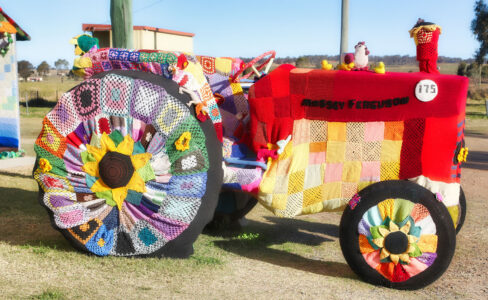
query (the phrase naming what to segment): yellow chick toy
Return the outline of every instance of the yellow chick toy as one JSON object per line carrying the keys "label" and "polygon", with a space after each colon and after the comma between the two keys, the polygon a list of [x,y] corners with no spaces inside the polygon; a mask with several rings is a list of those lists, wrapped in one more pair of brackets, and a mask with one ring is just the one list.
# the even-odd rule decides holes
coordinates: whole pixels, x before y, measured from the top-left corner
{"label": "yellow chick toy", "polygon": [[339,65],[338,64],[338,68],[339,70],[350,71],[354,68],[354,62],[352,62],[348,64],[347,63],[343,63]]}
{"label": "yellow chick toy", "polygon": [[331,70],[333,66],[331,66],[333,65],[327,62],[329,61],[325,60],[322,60],[321,64],[321,68],[324,70]]}
{"label": "yellow chick toy", "polygon": [[386,71],[384,63],[381,60],[374,69],[375,73],[381,74],[385,74]]}

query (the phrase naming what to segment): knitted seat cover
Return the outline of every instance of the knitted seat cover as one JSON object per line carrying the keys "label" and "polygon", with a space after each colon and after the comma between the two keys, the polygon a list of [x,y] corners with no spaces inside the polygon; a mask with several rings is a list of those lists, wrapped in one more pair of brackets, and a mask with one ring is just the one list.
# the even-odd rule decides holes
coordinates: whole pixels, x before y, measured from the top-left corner
{"label": "knitted seat cover", "polygon": [[216,206],[218,192],[222,183],[221,147],[211,121],[200,122],[186,104],[190,99],[189,95],[179,93],[178,84],[169,79],[145,72],[117,70],[96,75],[86,80],[62,96],[53,110],[44,118],[41,132],[35,144],[38,166],[33,173],[40,186],[40,201],[47,208],[54,226],[77,248],[97,255],[138,256],[154,255],[161,256],[186,257],[192,253],[192,243],[211,218]]}

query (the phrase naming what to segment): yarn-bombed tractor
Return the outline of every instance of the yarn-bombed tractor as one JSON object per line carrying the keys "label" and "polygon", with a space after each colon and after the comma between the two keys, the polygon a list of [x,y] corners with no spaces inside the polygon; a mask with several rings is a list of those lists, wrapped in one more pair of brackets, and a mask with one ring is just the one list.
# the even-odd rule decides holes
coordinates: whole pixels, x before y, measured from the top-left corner
{"label": "yarn-bombed tractor", "polygon": [[[455,249],[455,226],[461,227],[465,212],[465,202],[460,185],[460,168],[465,152],[463,138],[465,103],[468,82],[464,77],[419,73],[386,73],[309,70],[283,65],[257,80],[245,95],[238,77],[259,60],[246,64],[239,59],[196,56],[173,52],[138,51],[94,48],[84,54],[84,67],[77,70],[85,75],[85,80],[61,97],[56,106],[43,120],[43,128],[36,142],[37,164],[34,175],[40,186],[39,200],[49,211],[54,226],[78,249],[98,255],[187,257],[193,252],[192,244],[215,212],[220,187],[251,193],[262,204],[278,216],[288,217],[325,211],[345,210],[340,225],[340,244],[347,261],[353,270],[367,282],[402,289],[420,288],[434,281],[447,269]],[[258,73],[274,56],[274,51],[261,56],[268,58],[255,69]]]}

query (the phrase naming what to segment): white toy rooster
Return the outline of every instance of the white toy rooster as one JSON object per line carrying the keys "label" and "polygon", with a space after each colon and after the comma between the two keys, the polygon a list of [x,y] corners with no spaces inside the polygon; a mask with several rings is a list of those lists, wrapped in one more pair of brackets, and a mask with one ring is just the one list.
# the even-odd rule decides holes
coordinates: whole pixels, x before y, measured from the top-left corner
{"label": "white toy rooster", "polygon": [[366,46],[364,41],[360,42],[359,41],[355,47],[354,63],[355,69],[353,70],[368,70],[368,56],[370,52]]}

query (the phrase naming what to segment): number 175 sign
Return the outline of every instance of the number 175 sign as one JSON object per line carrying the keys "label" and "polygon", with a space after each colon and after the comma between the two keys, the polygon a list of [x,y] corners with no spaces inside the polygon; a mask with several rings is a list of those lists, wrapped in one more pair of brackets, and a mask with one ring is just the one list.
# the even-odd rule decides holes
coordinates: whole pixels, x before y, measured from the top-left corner
{"label": "number 175 sign", "polygon": [[415,94],[417,99],[423,102],[427,102],[431,101],[437,96],[438,92],[438,87],[437,85],[434,81],[427,79],[418,82],[415,89]]}

